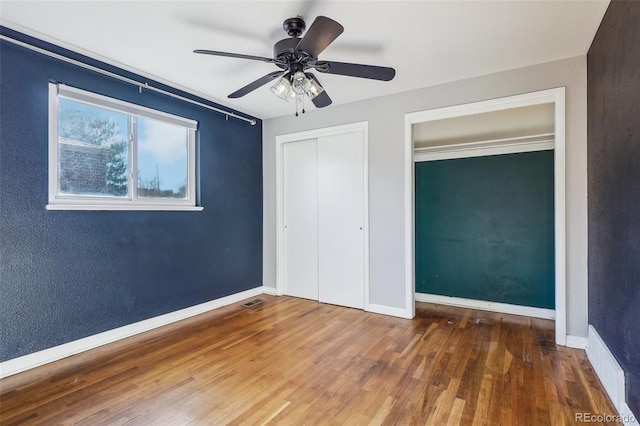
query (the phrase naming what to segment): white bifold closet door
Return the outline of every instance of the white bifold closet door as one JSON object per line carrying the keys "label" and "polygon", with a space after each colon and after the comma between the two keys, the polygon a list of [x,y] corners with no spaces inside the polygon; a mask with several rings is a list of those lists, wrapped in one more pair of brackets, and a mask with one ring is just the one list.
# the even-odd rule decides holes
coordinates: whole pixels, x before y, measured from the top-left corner
{"label": "white bifold closet door", "polygon": [[317,158],[317,144],[315,139],[285,144],[284,149],[284,212],[285,234],[284,253],[284,294],[293,296],[318,300],[318,235]]}
{"label": "white bifold closet door", "polygon": [[350,133],[341,135],[319,138],[317,142],[318,160],[318,237],[319,279],[319,301],[334,304],[364,309],[364,219],[363,137],[361,133]]}
{"label": "white bifold closet door", "polygon": [[285,225],[284,252],[284,294],[313,299],[322,302],[364,309],[364,213],[364,142],[362,133],[348,133],[310,140],[288,143],[284,145],[284,221]]}

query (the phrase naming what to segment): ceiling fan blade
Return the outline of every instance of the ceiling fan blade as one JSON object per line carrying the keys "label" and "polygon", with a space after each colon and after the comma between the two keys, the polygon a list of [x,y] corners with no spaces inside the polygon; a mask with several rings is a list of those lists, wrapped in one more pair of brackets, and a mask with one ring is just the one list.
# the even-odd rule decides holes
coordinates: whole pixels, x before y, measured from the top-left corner
{"label": "ceiling fan blade", "polygon": [[233,93],[227,96],[230,98],[238,98],[243,96],[268,83],[273,80],[282,76],[286,71],[275,71],[264,76],[252,82]]}
{"label": "ceiling fan blade", "polygon": [[395,75],[395,69],[387,67],[348,63],[329,61],[318,61],[315,65],[315,69],[320,72],[324,73],[349,76],[379,80],[385,81],[389,81],[393,79]]}
{"label": "ceiling fan blade", "polygon": [[315,58],[323,51],[344,31],[344,27],[337,22],[329,18],[322,16],[318,16],[307,31],[297,46],[296,50],[306,52]]}
{"label": "ceiling fan blade", "polygon": [[275,63],[275,60],[271,58],[257,56],[240,54],[232,53],[218,51],[198,49],[193,51],[194,53],[211,55],[229,57],[235,58],[255,60],[271,63]]}
{"label": "ceiling fan blade", "polygon": [[[327,106],[331,104],[332,102],[331,98],[330,98],[327,93],[325,89],[318,95],[312,99],[313,104],[318,108],[322,108]],[[321,87],[322,86],[316,77],[311,73],[307,73],[307,76],[312,79]]]}

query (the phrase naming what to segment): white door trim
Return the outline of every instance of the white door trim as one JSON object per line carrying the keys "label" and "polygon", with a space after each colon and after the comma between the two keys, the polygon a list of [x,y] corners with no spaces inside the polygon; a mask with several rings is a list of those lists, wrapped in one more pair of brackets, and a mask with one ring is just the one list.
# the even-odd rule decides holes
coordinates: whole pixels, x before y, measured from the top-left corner
{"label": "white door trim", "polygon": [[411,317],[415,316],[414,214],[414,147],[412,135],[412,126],[418,123],[520,107],[549,103],[555,104],[554,154],[555,254],[555,326],[556,344],[566,345],[567,338],[566,325],[566,205],[565,178],[566,163],[565,150],[565,87],[534,92],[460,105],[405,114],[405,278],[406,306],[412,313]]}
{"label": "white door trim", "polygon": [[284,295],[284,282],[283,278],[284,266],[284,204],[283,200],[284,188],[284,171],[283,150],[284,144],[298,141],[351,133],[361,133],[363,137],[363,187],[364,195],[363,199],[364,241],[364,309],[368,311],[369,307],[369,213],[368,168],[368,121],[360,122],[281,135],[275,136],[276,150],[276,295]]}

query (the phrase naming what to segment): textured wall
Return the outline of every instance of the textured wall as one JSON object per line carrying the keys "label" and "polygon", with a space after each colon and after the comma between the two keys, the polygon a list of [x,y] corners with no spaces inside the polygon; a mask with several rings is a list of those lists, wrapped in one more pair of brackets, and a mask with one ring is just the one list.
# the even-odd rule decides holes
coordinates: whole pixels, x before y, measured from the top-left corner
{"label": "textured wall", "polygon": [[625,371],[627,383],[627,403],[634,413],[640,414],[640,53],[640,2],[624,1],[612,1],[588,53],[588,157],[589,207],[588,211],[589,229],[589,319]]}
{"label": "textured wall", "polygon": [[416,292],[506,303],[550,309],[555,309],[554,194],[554,150],[419,162],[415,163],[415,278]]}
{"label": "textured wall", "polygon": [[[1,332],[0,361],[6,360],[128,324],[259,286],[262,282],[262,223],[261,122],[254,126],[188,103],[148,91],[139,94],[136,87],[2,41],[0,45],[0,217],[0,328]],[[205,209],[201,212],[87,211],[46,211],[48,168],[48,84],[55,81],[199,121],[200,157],[200,200]],[[2,34],[32,40],[3,27]],[[119,70],[125,75],[140,80],[144,79]],[[165,86],[149,82],[153,85],[175,91]]]}

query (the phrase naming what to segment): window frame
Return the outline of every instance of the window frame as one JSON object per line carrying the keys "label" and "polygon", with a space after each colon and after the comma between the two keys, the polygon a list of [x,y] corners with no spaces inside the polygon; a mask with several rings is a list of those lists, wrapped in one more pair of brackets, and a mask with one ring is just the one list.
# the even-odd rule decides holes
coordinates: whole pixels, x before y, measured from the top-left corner
{"label": "window frame", "polygon": [[[200,211],[204,208],[196,204],[197,166],[196,150],[198,121],[193,120],[127,102],[58,83],[49,83],[49,136],[48,199],[47,210],[131,210]],[[63,98],[128,115],[129,130],[127,184],[127,195],[123,197],[75,194],[59,194],[59,133],[58,129],[59,111],[59,98]],[[141,117],[187,128],[187,193],[185,199],[142,197],[137,196],[137,156],[138,146],[136,121]]]}

